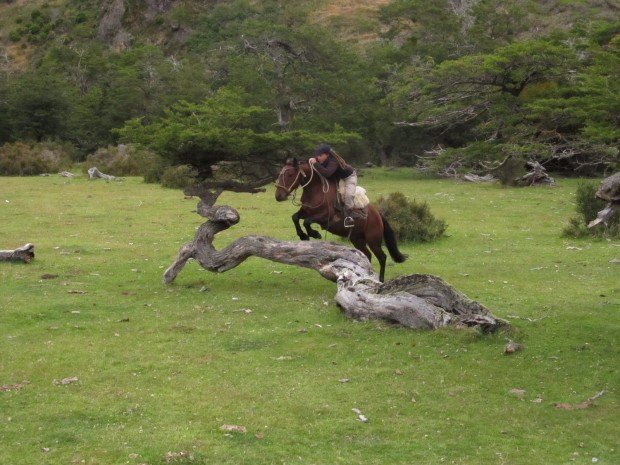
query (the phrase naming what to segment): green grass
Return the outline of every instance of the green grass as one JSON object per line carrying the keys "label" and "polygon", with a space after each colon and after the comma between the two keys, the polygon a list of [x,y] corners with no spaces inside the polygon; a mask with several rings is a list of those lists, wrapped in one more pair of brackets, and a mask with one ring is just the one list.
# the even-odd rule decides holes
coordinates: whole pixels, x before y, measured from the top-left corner
{"label": "green grass", "polygon": [[[253,258],[223,275],[210,274],[191,261],[170,287],[161,285],[162,274],[184,242],[190,241],[202,218],[191,212],[197,201],[130,177],[119,184],[56,177],[0,178],[0,248],[10,249],[32,241],[37,257],[29,265],[0,263],[0,386],[22,384],[21,389],[0,392],[0,464],[165,464],[167,452],[187,454],[167,457],[170,463],[241,464],[564,464],[618,464],[618,324],[620,268],[609,260],[620,257],[619,241],[562,239],[562,226],[573,213],[577,180],[560,180],[557,188],[505,189],[495,185],[460,184],[450,181],[421,179],[408,170],[370,170],[360,180],[373,199],[397,190],[429,205],[434,215],[448,222],[447,238],[429,244],[400,246],[410,260],[387,268],[387,279],[410,273],[434,273],[514,324],[513,332],[487,336],[468,330],[413,331],[376,322],[361,323],[345,319],[333,302],[334,285],[312,271]],[[295,240],[290,218],[295,208],[289,203],[276,204],[271,188],[265,194],[223,194],[219,203],[236,207],[242,222],[217,236],[216,248],[249,233]],[[604,390],[605,394],[586,409],[561,410],[554,403],[577,404]],[[502,351],[508,337],[525,344],[525,350],[508,357]],[[247,434],[221,432],[223,424],[245,425]],[[361,424],[351,408],[359,408],[370,421]],[[74,376],[80,381],[66,386],[53,381]],[[521,399],[508,391],[515,387],[526,391]]]}

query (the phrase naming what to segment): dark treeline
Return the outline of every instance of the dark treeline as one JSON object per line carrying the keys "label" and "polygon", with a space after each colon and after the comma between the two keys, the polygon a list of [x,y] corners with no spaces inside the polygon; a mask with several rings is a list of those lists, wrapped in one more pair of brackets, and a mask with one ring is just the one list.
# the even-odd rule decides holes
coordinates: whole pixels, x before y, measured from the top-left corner
{"label": "dark treeline", "polygon": [[347,156],[382,164],[417,165],[434,172],[487,169],[510,156],[520,160],[537,159],[550,169],[587,175],[617,169],[620,104],[620,25],[613,2],[498,0],[401,0],[377,2],[381,7],[341,15],[330,13],[330,2],[248,1],[67,1],[53,7],[44,2],[29,2],[27,7],[1,1],[0,144],[52,141],[63,145],[77,162],[105,147],[131,142],[154,152],[170,165],[192,165],[205,177],[214,163],[224,160],[244,161],[303,154],[319,141],[329,141]]}

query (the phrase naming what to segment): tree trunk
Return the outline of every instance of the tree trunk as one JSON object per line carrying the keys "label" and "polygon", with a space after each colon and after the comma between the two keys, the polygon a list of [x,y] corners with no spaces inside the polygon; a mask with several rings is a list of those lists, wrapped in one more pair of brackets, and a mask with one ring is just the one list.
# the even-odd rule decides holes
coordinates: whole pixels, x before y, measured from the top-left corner
{"label": "tree trunk", "polygon": [[281,263],[313,269],[330,281],[337,282],[336,301],[347,316],[360,320],[381,319],[413,328],[434,329],[445,325],[474,326],[486,331],[492,331],[507,323],[496,318],[482,305],[469,299],[439,278],[431,275],[414,275],[404,276],[385,283],[380,283],[367,258],[358,250],[341,245],[324,242],[289,242],[263,236],[244,236],[219,251],[211,245],[215,235],[240,221],[238,211],[228,206],[210,206],[201,201],[197,209],[198,213],[210,219],[199,227],[193,241],[182,246],[176,259],[163,275],[163,282],[167,284],[173,281],[189,259],[195,259],[206,270],[219,273],[227,271],[237,266],[249,257],[254,256]]}
{"label": "tree trunk", "polygon": [[0,261],[5,261],[20,262],[29,263],[34,257],[34,245],[29,243],[23,246],[18,248],[14,250],[0,250]]}
{"label": "tree trunk", "polygon": [[381,144],[378,149],[379,158],[380,162],[380,166],[384,167],[388,166],[389,159],[392,151],[392,147],[387,147]]}

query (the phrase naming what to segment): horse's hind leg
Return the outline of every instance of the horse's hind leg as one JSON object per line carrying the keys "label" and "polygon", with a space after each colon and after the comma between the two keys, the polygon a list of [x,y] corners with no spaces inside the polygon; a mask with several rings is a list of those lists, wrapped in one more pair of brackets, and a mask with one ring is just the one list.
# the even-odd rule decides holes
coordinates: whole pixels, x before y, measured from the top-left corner
{"label": "horse's hind leg", "polygon": [[321,239],[321,234],[317,231],[312,228],[312,224],[314,221],[310,218],[306,218],[303,223],[306,230],[308,236],[312,238],[319,239]]}
{"label": "horse's hind leg", "polygon": [[303,232],[299,223],[299,222],[301,218],[301,211],[299,211],[292,215],[292,220],[294,224],[298,237],[302,240],[309,240],[309,237]]}
{"label": "horse's hind leg", "polygon": [[369,262],[373,261],[372,260],[372,255],[368,247],[367,246],[366,242],[363,238],[359,239],[353,239],[352,237],[351,241],[355,248],[359,250],[368,258]]}
{"label": "horse's hind leg", "polygon": [[386,261],[387,257],[381,246],[381,241],[377,244],[368,244],[373,253],[377,258],[379,262],[380,266],[380,271],[379,276],[380,282],[384,282],[385,269],[386,265]]}

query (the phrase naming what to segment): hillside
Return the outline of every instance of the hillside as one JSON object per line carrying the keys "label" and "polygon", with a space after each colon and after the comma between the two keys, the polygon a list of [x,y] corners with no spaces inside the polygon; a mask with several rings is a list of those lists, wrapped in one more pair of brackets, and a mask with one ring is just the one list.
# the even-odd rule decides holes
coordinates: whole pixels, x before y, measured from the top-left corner
{"label": "hillside", "polygon": [[[27,69],[54,43],[70,44],[76,47],[85,42],[99,42],[116,51],[126,49],[137,40],[157,45],[167,51],[184,54],[186,41],[196,33],[202,19],[210,13],[217,3],[236,3],[232,2],[218,2],[155,0],[136,2],[118,0],[77,2],[69,0],[33,0],[5,0],[0,3],[0,50],[3,68],[7,73]],[[355,43],[376,39],[381,28],[377,18],[379,7],[389,4],[389,0],[365,1],[319,1],[312,2],[299,2],[315,12],[307,21],[311,24],[324,24],[338,30],[338,35],[345,40]]]}
{"label": "hillside", "polygon": [[[86,42],[97,42],[116,51],[126,49],[137,41],[154,44],[167,51],[182,55],[187,52],[187,44],[193,36],[201,34],[206,18],[216,9],[228,4],[233,11],[240,4],[262,5],[274,2],[241,2],[149,0],[136,1],[120,0],[93,1],[51,0],[5,0],[0,3],[0,51],[1,65],[6,73],[27,69],[53,44],[64,44],[76,48]],[[317,25],[328,28],[341,40],[355,46],[363,46],[380,39],[399,18],[380,19],[380,8],[392,5],[400,5],[408,2],[384,0],[365,1],[349,0],[314,0],[310,2],[291,2],[282,4],[282,14],[293,27],[300,24]],[[575,22],[585,18],[611,20],[617,18],[618,5],[607,0],[566,1],[546,0],[532,3],[528,13],[532,19],[532,25],[523,35],[541,35],[552,29],[571,27]],[[447,0],[444,7],[464,16],[479,2],[475,0]],[[416,28],[415,21],[405,21],[408,28]],[[260,7],[255,12],[260,15]]]}
{"label": "hillside", "polygon": [[265,0],[194,1],[150,0],[61,0],[39,1],[0,1],[0,143],[57,142],[78,162],[104,146],[140,142],[173,165],[189,164],[204,173],[213,162],[305,152],[320,140],[329,140],[353,160],[410,165],[423,164],[434,172],[478,170],[509,157],[543,162],[567,172],[584,169],[587,173],[612,170],[618,159],[617,78],[619,33],[618,6],[606,0],[449,0],[303,1]]}

